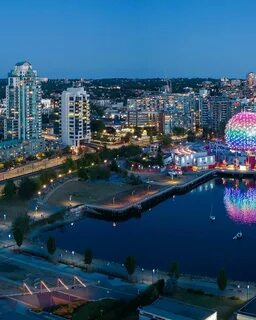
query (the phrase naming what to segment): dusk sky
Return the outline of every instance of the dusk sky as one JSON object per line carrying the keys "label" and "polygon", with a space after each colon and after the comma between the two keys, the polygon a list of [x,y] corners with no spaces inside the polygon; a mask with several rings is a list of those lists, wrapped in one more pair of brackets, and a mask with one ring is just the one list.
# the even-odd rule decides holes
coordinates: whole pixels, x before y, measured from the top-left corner
{"label": "dusk sky", "polygon": [[244,77],[247,72],[256,70],[256,30],[255,23],[256,1],[252,0],[11,0],[2,0],[0,6],[0,38],[1,42],[0,59],[0,78],[6,78],[8,72],[17,61],[29,60],[41,76],[52,78],[69,78],[146,77]]}

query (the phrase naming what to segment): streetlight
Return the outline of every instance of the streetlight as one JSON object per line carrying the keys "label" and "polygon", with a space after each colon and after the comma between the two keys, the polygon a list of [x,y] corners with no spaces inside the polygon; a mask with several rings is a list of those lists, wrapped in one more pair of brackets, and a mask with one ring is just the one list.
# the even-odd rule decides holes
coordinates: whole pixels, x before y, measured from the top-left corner
{"label": "streetlight", "polygon": [[75,252],[73,251],[71,252],[72,256],[72,264],[74,264],[74,258]]}
{"label": "streetlight", "polygon": [[248,284],[247,286],[247,300],[249,300],[249,290],[250,286]]}
{"label": "streetlight", "polygon": [[154,275],[156,271],[154,268],[152,271],[152,282],[153,284],[154,276]]}
{"label": "streetlight", "polygon": [[144,280],[144,268],[141,268],[142,276],[142,283]]}
{"label": "streetlight", "polygon": [[6,214],[4,214],[4,220],[6,220]]}

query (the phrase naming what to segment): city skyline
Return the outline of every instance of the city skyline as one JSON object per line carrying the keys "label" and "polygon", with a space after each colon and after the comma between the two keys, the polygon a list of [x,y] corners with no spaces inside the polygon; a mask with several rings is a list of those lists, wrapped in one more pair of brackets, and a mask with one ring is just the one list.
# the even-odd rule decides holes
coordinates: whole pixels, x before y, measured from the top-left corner
{"label": "city skyline", "polygon": [[[0,69],[0,78],[5,78],[11,66],[18,61],[28,60],[40,71],[41,76],[52,78],[102,78],[123,77],[127,78],[182,77],[210,77],[217,78],[225,76],[233,78],[244,78],[245,74],[256,69],[254,54],[256,46],[252,40],[254,35],[253,13],[256,8],[256,3],[251,0],[241,1],[221,0],[215,1],[208,0],[202,1],[194,0],[192,6],[189,0],[157,1],[126,1],[118,2],[114,0],[104,1],[100,0],[92,1],[86,1],[76,0],[76,7],[73,2],[57,0],[53,3],[48,0],[35,3],[30,0],[21,1],[15,0],[10,3],[1,4],[2,15],[0,25],[5,32],[0,36],[3,44],[0,54],[2,65]],[[10,24],[10,14],[12,18]]]}

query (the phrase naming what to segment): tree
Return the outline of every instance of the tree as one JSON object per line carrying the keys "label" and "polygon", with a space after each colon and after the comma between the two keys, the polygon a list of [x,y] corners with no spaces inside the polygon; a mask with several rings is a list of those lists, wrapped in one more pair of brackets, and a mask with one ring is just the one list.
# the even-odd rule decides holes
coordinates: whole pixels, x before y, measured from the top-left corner
{"label": "tree", "polygon": [[177,262],[172,262],[170,266],[169,273],[170,277],[175,278],[177,281],[180,276],[179,267]]}
{"label": "tree", "polygon": [[185,134],[185,129],[182,127],[174,127],[173,130],[173,134],[177,136],[184,136]]}
{"label": "tree", "polygon": [[66,159],[64,163],[63,162],[62,169],[63,173],[68,173],[69,170],[74,170],[76,167],[76,165],[73,159],[69,157],[67,158]]}
{"label": "tree", "polygon": [[224,291],[227,285],[227,277],[226,273],[224,269],[221,269],[217,277],[217,282],[218,286],[221,291]]}
{"label": "tree", "polygon": [[170,145],[171,143],[171,139],[169,135],[163,135],[162,138],[162,143],[164,147],[166,147]]}
{"label": "tree", "polygon": [[177,287],[177,282],[180,276],[180,274],[178,264],[177,262],[172,262],[170,266],[169,273],[170,278],[170,282],[168,282],[168,286],[170,291],[175,291]]}
{"label": "tree", "polygon": [[189,130],[187,134],[187,141],[190,142],[194,142],[195,140],[195,133],[190,130]]}
{"label": "tree", "polygon": [[27,177],[22,179],[20,184],[19,186],[18,193],[20,197],[21,198],[25,200],[26,200],[30,199],[33,195],[38,189],[38,183],[33,179],[31,179]]}
{"label": "tree", "polygon": [[55,179],[57,176],[55,171],[51,169],[44,171],[39,177],[40,183],[43,184],[47,184],[49,183],[51,179]]}
{"label": "tree", "polygon": [[110,170],[114,172],[118,172],[119,170],[119,168],[116,160],[112,160],[109,166]]}
{"label": "tree", "polygon": [[125,265],[127,272],[130,276],[135,272],[136,266],[136,261],[134,257],[132,256],[128,256],[125,261]]}
{"label": "tree", "polygon": [[105,129],[105,125],[103,121],[102,120],[98,120],[95,119],[91,120],[91,125],[90,123],[91,131],[94,132],[101,132]]}
{"label": "tree", "polygon": [[134,175],[132,172],[129,177],[127,179],[127,183],[133,185],[137,185],[142,184],[142,180],[140,176],[138,175]]}
{"label": "tree", "polygon": [[22,244],[24,239],[24,235],[21,230],[22,229],[16,228],[18,229],[13,229],[13,237],[18,247],[20,248]]}
{"label": "tree", "polygon": [[150,130],[149,134],[150,140],[150,144],[152,144],[154,142],[152,130]]}
{"label": "tree", "polygon": [[91,265],[93,258],[93,253],[91,249],[86,249],[84,253],[84,262],[86,266],[87,269],[89,265]]}
{"label": "tree", "polygon": [[51,237],[49,237],[47,241],[47,249],[49,254],[52,255],[55,253],[56,249],[56,245],[55,238]]}
{"label": "tree", "polygon": [[138,127],[135,127],[134,130],[134,136],[138,136],[136,137],[140,138],[142,137],[142,128]]}
{"label": "tree", "polygon": [[156,160],[157,165],[161,167],[164,165],[164,162],[162,154],[160,148],[157,153]]}
{"label": "tree", "polygon": [[89,176],[91,180],[106,180],[110,178],[111,174],[110,170],[109,168],[104,166],[99,165],[97,166],[91,167],[89,170]]}
{"label": "tree", "polygon": [[84,180],[88,180],[89,176],[88,178],[88,170],[86,168],[82,167],[80,168],[79,168],[77,173],[79,178],[83,179]]}
{"label": "tree", "polygon": [[12,199],[16,192],[16,188],[17,189],[15,184],[12,180],[8,180],[5,184],[3,191],[3,196],[4,198],[9,200]]}
{"label": "tree", "polygon": [[17,231],[18,230],[20,230],[23,235],[26,235],[28,233],[29,229],[30,221],[30,217],[27,215],[23,215],[25,216],[20,216],[15,219],[12,224],[12,231],[13,233]]}

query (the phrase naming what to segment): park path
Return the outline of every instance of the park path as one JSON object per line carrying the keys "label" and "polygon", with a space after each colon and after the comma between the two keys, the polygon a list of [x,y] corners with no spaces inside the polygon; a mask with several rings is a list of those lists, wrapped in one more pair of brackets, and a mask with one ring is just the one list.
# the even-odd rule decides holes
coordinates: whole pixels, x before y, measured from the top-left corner
{"label": "park path", "polygon": [[[236,296],[242,300],[246,300],[250,299],[256,295],[256,283],[252,282],[232,281],[228,281],[228,285],[224,291],[219,291],[217,284],[216,279],[208,277],[193,275],[182,275],[178,280],[178,286],[186,289],[190,288],[203,291],[203,292],[215,295],[219,295],[229,297]],[[123,279],[127,279],[127,273],[124,264],[98,259],[93,259],[90,269],[93,273],[110,275],[110,276]],[[138,284],[146,284],[148,285],[160,279],[168,280],[169,278],[168,273],[157,269],[149,270],[137,266],[136,270],[132,277],[134,282]],[[61,264],[74,266],[79,268],[83,268],[85,267],[82,255],[74,251],[65,250],[58,248],[56,251],[55,256],[56,260]],[[24,248],[24,250],[36,255],[40,254],[42,256],[48,257],[46,246],[43,242],[39,245],[31,244],[27,243]]]}

